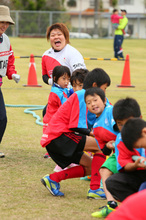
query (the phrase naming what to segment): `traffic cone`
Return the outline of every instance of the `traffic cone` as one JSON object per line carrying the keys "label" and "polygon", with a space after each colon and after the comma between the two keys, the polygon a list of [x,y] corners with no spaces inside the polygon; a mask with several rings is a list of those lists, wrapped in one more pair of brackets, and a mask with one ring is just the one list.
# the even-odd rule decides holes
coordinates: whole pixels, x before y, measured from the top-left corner
{"label": "traffic cone", "polygon": [[131,86],[130,73],[130,68],[129,55],[126,55],[125,63],[123,71],[123,76],[122,77],[121,84],[119,85],[116,86],[118,87],[136,87],[132,85]]}
{"label": "traffic cone", "polygon": [[29,71],[28,76],[27,85],[23,85],[23,86],[28,87],[41,87],[41,85],[38,85],[36,71],[36,66],[34,60],[34,55],[32,54],[31,53],[30,58]]}

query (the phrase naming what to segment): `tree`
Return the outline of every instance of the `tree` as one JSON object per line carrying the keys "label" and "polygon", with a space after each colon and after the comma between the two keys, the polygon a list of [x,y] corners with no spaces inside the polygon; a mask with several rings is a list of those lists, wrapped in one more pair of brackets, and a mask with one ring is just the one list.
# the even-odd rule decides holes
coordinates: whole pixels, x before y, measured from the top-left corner
{"label": "tree", "polygon": [[13,1],[9,1],[10,3],[8,4],[11,4],[11,8],[15,9],[16,10],[38,10],[51,11],[55,11],[64,10],[63,5],[64,1],[56,0],[51,1],[53,0],[11,0]]}

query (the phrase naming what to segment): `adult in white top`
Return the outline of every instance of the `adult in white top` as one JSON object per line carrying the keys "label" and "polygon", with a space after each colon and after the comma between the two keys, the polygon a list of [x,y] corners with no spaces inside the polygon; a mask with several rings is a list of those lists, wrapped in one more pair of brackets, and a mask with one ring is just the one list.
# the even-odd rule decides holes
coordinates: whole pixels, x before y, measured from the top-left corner
{"label": "adult in white top", "polygon": [[[10,24],[14,26],[14,22],[10,16],[10,12],[8,7],[3,5],[0,5],[0,143],[1,143],[6,127],[7,123],[7,119],[5,105],[1,88],[2,84],[2,81],[3,77],[7,76],[9,80],[13,80],[12,79],[17,83],[19,82],[20,78],[15,69],[14,62],[14,56],[12,48],[8,37],[5,33]],[[4,157],[5,156],[4,153],[0,152],[0,158]]]}
{"label": "adult in white top", "polygon": [[42,75],[43,81],[47,84],[52,85],[52,72],[55,66],[60,65],[66,66],[70,69],[71,73],[75,70],[78,69],[86,69],[86,68],[83,57],[78,50],[71,46],[70,47],[69,36],[69,32],[66,26],[62,23],[56,23],[48,27],[46,35],[47,36],[47,40],[50,41],[51,47],[51,48],[46,51],[45,52],[42,57]]}

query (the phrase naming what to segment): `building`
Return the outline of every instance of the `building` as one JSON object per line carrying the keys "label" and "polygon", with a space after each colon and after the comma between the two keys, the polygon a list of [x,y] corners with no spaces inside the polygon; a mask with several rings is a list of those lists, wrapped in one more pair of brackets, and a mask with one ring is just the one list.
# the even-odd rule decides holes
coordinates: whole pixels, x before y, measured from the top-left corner
{"label": "building", "polygon": [[[96,36],[103,37],[109,37],[113,35],[112,30],[111,21],[110,23],[110,18],[113,8],[111,2],[113,1],[111,0],[65,0],[64,5],[67,10],[70,14],[70,19],[72,30],[70,31],[75,32],[85,32],[93,36],[98,37]],[[121,8],[127,10],[127,16],[129,21],[128,23],[127,30],[131,37],[136,38],[146,38],[146,0],[118,0],[118,2],[116,8],[119,9],[119,13]],[[100,5],[96,5],[99,4],[100,2]]]}

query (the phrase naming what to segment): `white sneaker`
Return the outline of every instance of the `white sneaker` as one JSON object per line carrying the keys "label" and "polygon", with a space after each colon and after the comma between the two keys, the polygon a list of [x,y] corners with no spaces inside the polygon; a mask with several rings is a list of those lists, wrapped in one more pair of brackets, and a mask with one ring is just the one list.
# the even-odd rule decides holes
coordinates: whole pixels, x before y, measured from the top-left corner
{"label": "white sneaker", "polygon": [[124,37],[129,37],[130,36],[127,32],[126,34],[125,32]]}

